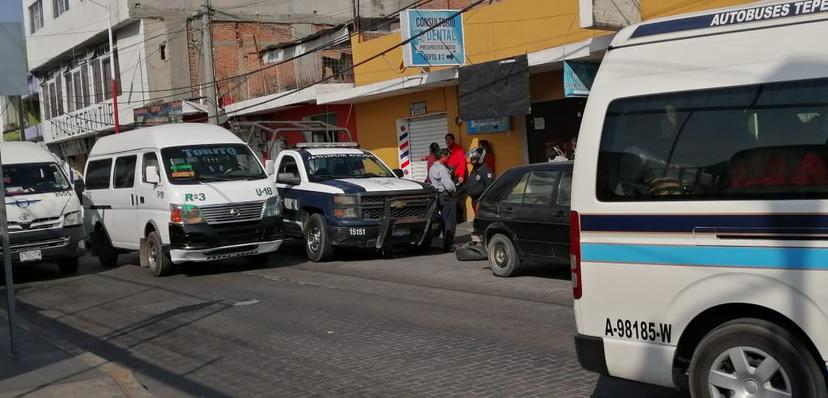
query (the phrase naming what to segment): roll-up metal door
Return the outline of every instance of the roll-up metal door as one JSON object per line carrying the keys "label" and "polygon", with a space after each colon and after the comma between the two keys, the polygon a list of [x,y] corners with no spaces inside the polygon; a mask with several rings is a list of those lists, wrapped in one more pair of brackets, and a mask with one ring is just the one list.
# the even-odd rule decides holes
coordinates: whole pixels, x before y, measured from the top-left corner
{"label": "roll-up metal door", "polygon": [[427,176],[427,162],[420,159],[429,155],[429,145],[436,142],[441,148],[445,148],[445,136],[448,132],[448,124],[445,115],[440,116],[410,119],[409,124],[409,128],[411,151],[411,156],[413,171],[413,180],[418,181],[424,181]]}

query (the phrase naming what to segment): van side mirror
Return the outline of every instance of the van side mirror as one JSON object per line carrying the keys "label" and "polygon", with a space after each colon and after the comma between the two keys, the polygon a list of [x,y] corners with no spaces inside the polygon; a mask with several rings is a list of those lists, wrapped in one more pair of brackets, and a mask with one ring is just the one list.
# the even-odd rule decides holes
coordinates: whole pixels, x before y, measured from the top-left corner
{"label": "van side mirror", "polygon": [[159,171],[157,166],[146,166],[145,171],[146,178],[146,182],[152,184],[156,184],[156,185],[160,183],[160,176]]}
{"label": "van side mirror", "polygon": [[405,175],[403,170],[401,169],[393,169],[393,173],[399,178],[403,178],[404,176]]}
{"label": "van side mirror", "polygon": [[298,185],[301,183],[301,179],[297,176],[291,173],[279,173],[277,176],[277,181],[278,183],[282,183],[290,185]]}
{"label": "van side mirror", "polygon": [[269,159],[265,161],[265,171],[268,176],[271,176],[275,174],[275,161],[270,159]]}

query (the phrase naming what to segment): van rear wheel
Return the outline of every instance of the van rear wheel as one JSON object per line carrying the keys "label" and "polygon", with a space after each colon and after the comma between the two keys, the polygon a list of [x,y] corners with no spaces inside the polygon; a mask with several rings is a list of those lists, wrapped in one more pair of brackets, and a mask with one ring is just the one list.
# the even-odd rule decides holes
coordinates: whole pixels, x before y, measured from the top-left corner
{"label": "van rear wheel", "polygon": [[103,227],[98,227],[94,235],[93,249],[102,266],[110,268],[118,265],[118,251],[112,245],[107,233],[106,232]]}
{"label": "van rear wheel", "polygon": [[159,234],[155,231],[152,231],[147,237],[145,242],[146,248],[141,253],[147,258],[143,259],[142,263],[147,265],[151,272],[156,276],[165,276],[170,274],[173,272],[174,266],[170,257],[163,249],[163,244]]}
{"label": "van rear wheel", "polygon": [[810,397],[824,398],[828,395],[825,378],[811,354],[801,341],[786,329],[772,323],[757,319],[739,319],[724,324],[706,335],[694,352],[689,373],[691,395],[696,398],[713,398],[735,396]]}

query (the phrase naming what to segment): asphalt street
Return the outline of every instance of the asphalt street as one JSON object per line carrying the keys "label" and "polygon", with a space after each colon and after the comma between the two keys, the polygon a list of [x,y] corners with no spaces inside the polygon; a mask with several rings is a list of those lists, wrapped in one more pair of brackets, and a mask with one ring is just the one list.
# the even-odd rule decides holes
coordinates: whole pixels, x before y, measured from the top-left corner
{"label": "asphalt street", "polygon": [[301,244],[291,242],[264,264],[249,264],[243,260],[185,266],[173,276],[158,279],[137,265],[137,255],[123,255],[118,268],[101,268],[95,259],[85,258],[78,276],[61,277],[51,265],[16,266],[20,316],[52,337],[129,367],[151,392],[160,397],[197,396],[212,397],[283,396],[530,397],[677,397],[673,391],[602,377],[579,369],[572,341],[575,330],[568,267],[534,267],[524,276],[508,279],[494,278],[484,262],[457,262],[452,254],[434,253],[417,257],[408,252],[382,256],[364,252],[339,253],[335,262],[316,264],[304,261]]}

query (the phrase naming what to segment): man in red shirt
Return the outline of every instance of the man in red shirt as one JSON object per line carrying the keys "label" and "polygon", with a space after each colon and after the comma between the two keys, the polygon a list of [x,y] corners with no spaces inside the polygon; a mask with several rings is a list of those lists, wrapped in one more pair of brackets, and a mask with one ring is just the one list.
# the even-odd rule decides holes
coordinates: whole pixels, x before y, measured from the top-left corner
{"label": "man in red shirt", "polygon": [[450,154],[446,165],[454,170],[454,175],[458,183],[462,184],[465,180],[467,169],[464,149],[455,143],[455,137],[451,132],[445,136],[446,144]]}

